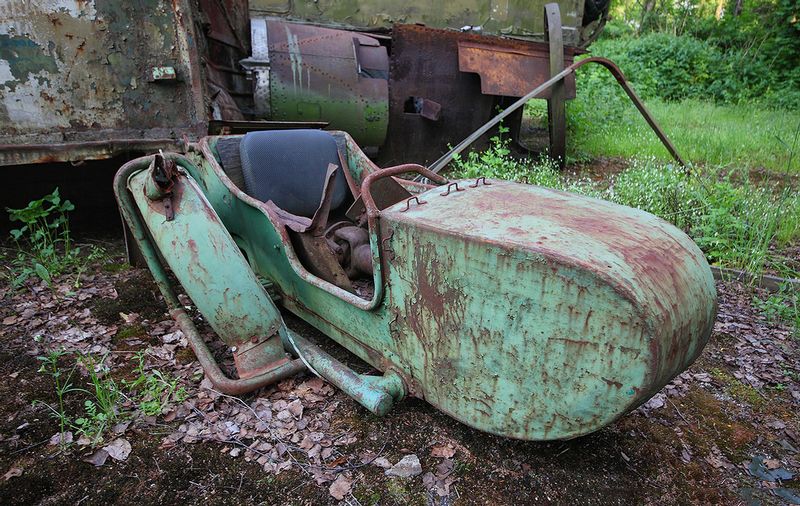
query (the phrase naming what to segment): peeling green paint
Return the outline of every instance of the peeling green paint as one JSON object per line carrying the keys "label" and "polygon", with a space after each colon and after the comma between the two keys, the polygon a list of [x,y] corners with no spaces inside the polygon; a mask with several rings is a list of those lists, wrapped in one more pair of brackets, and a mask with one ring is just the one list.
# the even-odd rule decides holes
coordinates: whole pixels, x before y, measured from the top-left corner
{"label": "peeling green paint", "polygon": [[0,85],[8,88],[12,91],[16,89],[17,82],[27,82],[31,76],[36,76],[41,73],[56,73],[58,69],[54,56],[34,41],[26,37],[18,36],[11,36],[7,34],[0,34],[0,60],[6,61],[12,75],[17,81],[8,81]]}
{"label": "peeling green paint", "polygon": [[[41,0],[36,2],[12,2],[0,10],[0,124],[0,145],[74,143],[75,147],[43,155],[41,151],[0,152],[0,164],[35,163],[44,160],[79,160],[93,157],[92,150],[78,144],[88,141],[175,139],[185,134],[193,138],[206,120],[194,37],[189,0],[147,0],[132,2],[117,0]],[[166,86],[146,80],[153,67],[173,67],[180,78]],[[111,151],[106,147],[98,147],[94,155],[105,158]]]}

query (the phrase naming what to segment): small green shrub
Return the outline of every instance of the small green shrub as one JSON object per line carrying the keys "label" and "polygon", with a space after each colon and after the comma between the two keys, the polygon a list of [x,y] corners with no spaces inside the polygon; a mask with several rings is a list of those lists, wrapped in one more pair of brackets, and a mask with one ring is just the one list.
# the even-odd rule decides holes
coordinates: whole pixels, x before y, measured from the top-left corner
{"label": "small green shrub", "polygon": [[[11,230],[10,235],[16,247],[6,265],[7,271],[6,276],[10,278],[12,286],[18,287],[34,275],[52,287],[53,279],[69,271],[75,276],[74,287],[79,287],[81,276],[90,264],[107,259],[108,255],[104,248],[94,245],[89,246],[88,254],[82,254],[81,249],[73,242],[69,226],[68,213],[74,209],[74,205],[68,200],[61,199],[58,187],[53,192],[39,199],[31,201],[25,208],[16,209],[6,208],[11,221],[23,223],[21,227]],[[3,256],[4,261],[8,256],[5,250]]]}
{"label": "small green shrub", "polygon": [[172,402],[182,402],[186,397],[185,389],[179,386],[177,379],[168,376],[157,370],[147,371],[145,365],[145,351],[136,354],[133,359],[138,362],[134,372],[138,376],[132,381],[123,383],[136,401],[139,410],[146,416],[160,416]]}
{"label": "small green shrub", "polygon": [[695,224],[695,220],[703,205],[698,199],[695,177],[686,174],[684,170],[670,164],[662,165],[649,161],[635,160],[631,168],[614,177],[603,197],[617,203],[641,209],[668,220],[680,228],[688,230]]}
{"label": "small green shrub", "polygon": [[[136,414],[123,406],[135,405],[139,412],[146,416],[160,416],[170,404],[183,401],[187,394],[177,379],[172,378],[155,369],[147,370],[145,366],[145,351],[136,354],[137,366],[134,372],[138,376],[132,381],[121,381],[121,388],[110,375],[108,367],[104,365],[104,361],[89,355],[79,357],[76,364],[66,371],[58,364],[67,354],[62,351],[54,351],[45,356],[37,357],[43,363],[38,372],[52,376],[58,403],[56,407],[39,400],[33,403],[45,405],[59,422],[59,430],[62,435],[69,429],[88,439],[93,446],[100,444],[107,432],[115,422],[130,418]],[[72,379],[77,366],[81,366],[86,370],[89,388],[79,388],[74,386]],[[67,397],[75,398],[79,394],[82,401],[82,412],[75,417],[67,411]]]}
{"label": "small green shrub", "polygon": [[94,446],[102,441],[104,433],[119,418],[120,404],[124,396],[109,373],[108,367],[104,365],[103,360],[98,361],[89,355],[79,358],[79,363],[86,368],[92,391],[84,390],[93,398],[84,400],[84,411],[83,415],[73,420],[73,426],[79,434],[89,438]]}
{"label": "small green shrub", "polygon": [[572,190],[579,193],[594,195],[599,194],[585,181],[572,181],[562,178],[561,172],[553,161],[544,156],[536,160],[528,159],[518,159],[513,156],[509,147],[510,140],[501,136],[508,131],[501,126],[500,135],[491,138],[488,148],[482,152],[470,151],[464,156],[456,155],[447,175],[453,179],[473,179],[482,177],[511,180],[541,186],[563,190]]}
{"label": "small green shrub", "polygon": [[52,193],[29,203],[25,208],[15,209],[7,208],[10,220],[23,223],[21,227],[11,230],[11,236],[17,247],[16,257],[12,260],[13,269],[12,286],[19,286],[31,276],[37,276],[50,285],[53,278],[75,263],[80,251],[73,245],[70,234],[67,213],[75,208],[70,201],[61,199],[58,187]]}
{"label": "small green shrub", "polygon": [[755,297],[753,301],[754,305],[761,310],[764,315],[771,321],[783,321],[792,325],[796,336],[800,337],[800,295],[787,284],[783,284],[778,292],[769,294],[766,298]]}
{"label": "small green shrub", "polygon": [[82,390],[74,387],[71,381],[75,368],[73,367],[66,371],[59,367],[59,360],[66,355],[63,350],[54,350],[46,355],[37,357],[42,364],[37,372],[48,375],[53,379],[55,391],[58,403],[56,408],[47,403],[42,401],[34,401],[34,405],[41,404],[48,408],[52,416],[58,421],[59,427],[59,434],[61,434],[61,445],[65,445],[63,436],[70,425],[70,419],[66,411],[65,399],[68,394]]}
{"label": "small green shrub", "polygon": [[615,178],[605,197],[620,204],[639,208],[657,215],[685,230],[705,253],[709,262],[728,267],[743,269],[757,274],[762,272],[771,254],[770,245],[782,246],[799,237],[800,201],[791,189],[778,192],[751,184],[746,173],[733,171],[725,173],[719,170],[707,169],[703,172],[687,173],[671,165],[662,165],[652,161],[646,163],[634,162],[633,166]]}

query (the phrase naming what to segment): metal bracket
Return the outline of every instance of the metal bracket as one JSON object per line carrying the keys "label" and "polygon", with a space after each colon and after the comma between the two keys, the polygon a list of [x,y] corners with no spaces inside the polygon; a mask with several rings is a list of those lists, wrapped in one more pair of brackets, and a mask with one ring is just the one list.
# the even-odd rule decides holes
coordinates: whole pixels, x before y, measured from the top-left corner
{"label": "metal bracket", "polygon": [[[549,155],[560,167],[564,168],[566,152],[566,118],[565,91],[563,79],[553,85],[550,97],[548,101],[548,117],[550,146]],[[544,16],[545,38],[549,45],[550,74],[551,78],[564,70],[564,51],[562,27],[559,5],[555,2],[544,5]]]}
{"label": "metal bracket", "polygon": [[254,89],[254,108],[258,118],[269,118],[271,114],[270,93],[270,59],[266,18],[251,18],[251,36],[252,56],[244,59],[238,63],[249,73],[255,76]]}

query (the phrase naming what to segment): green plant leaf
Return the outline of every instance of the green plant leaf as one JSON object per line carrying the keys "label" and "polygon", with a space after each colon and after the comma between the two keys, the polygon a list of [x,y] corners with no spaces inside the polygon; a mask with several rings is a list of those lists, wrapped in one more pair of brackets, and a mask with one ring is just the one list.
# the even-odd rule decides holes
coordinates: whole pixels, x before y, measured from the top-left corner
{"label": "green plant leaf", "polygon": [[39,278],[46,282],[48,285],[52,284],[52,280],[49,272],[41,263],[36,263],[34,267],[35,272]]}

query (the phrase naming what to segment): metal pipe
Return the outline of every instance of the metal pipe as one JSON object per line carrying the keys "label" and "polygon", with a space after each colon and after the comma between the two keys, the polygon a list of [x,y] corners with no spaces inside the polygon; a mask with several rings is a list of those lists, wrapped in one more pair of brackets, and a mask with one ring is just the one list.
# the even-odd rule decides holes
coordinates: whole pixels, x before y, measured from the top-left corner
{"label": "metal pipe", "polygon": [[457,155],[512,113],[542,92],[547,90],[584,65],[591,63],[596,63],[609,70],[619,84],[623,89],[674,159],[683,167],[687,165],[674,146],[628,83],[618,66],[610,60],[600,57],[590,57],[574,63],[535,88],[478,129],[441,157],[429,167],[432,172],[437,173]]}
{"label": "metal pipe", "polygon": [[289,360],[262,374],[245,379],[232,379],[226,376],[219,367],[216,360],[197,330],[192,320],[182,308],[173,308],[169,313],[178,324],[182,332],[186,335],[195,354],[205,373],[215,388],[221,392],[230,395],[240,395],[274,383],[303,371],[307,368],[300,359]]}
{"label": "metal pipe", "polygon": [[379,210],[376,205],[370,191],[371,186],[376,181],[391,176],[397,176],[409,172],[414,172],[422,176],[441,184],[446,184],[449,180],[420,165],[410,163],[381,169],[368,175],[363,181],[361,187],[361,194],[366,210],[368,218],[373,219],[379,215]]}
{"label": "metal pipe", "polygon": [[297,351],[319,375],[343,391],[371,412],[379,416],[385,415],[395,403],[405,396],[405,389],[401,378],[392,371],[388,371],[382,376],[367,376],[358,374],[301,336],[287,330],[293,344],[297,347]]}

